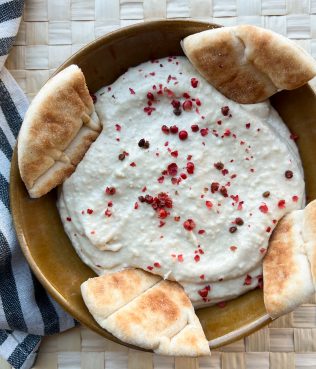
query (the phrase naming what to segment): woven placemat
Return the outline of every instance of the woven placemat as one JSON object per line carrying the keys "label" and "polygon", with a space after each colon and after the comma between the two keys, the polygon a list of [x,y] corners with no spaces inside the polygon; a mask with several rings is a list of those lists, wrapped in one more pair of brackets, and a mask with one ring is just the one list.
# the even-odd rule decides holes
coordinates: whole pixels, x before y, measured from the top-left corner
{"label": "woven placemat", "polygon": [[[262,26],[273,30],[293,39],[316,58],[316,0],[120,0],[26,0],[24,15],[16,42],[6,65],[31,100],[51,74],[62,62],[86,43],[108,32],[130,24],[157,18],[192,18],[227,25],[246,23]],[[102,338],[84,327],[78,327],[64,333],[44,339],[34,368],[43,369],[187,369],[316,369],[316,301],[314,296],[307,304],[303,305],[294,312],[275,321],[271,325],[248,337],[218,350],[213,351],[211,358],[189,359],[166,357],[131,350]],[[0,368],[7,369],[11,367],[0,359]],[[312,84],[316,87],[315,79]]]}

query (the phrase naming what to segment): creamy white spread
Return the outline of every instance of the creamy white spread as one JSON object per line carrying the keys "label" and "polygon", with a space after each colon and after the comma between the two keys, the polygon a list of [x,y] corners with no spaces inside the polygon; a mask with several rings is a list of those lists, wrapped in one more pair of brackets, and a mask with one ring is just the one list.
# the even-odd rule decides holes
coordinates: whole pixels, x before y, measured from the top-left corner
{"label": "creamy white spread", "polygon": [[290,138],[290,133],[275,110],[267,102],[251,105],[240,105],[224,97],[200,76],[184,57],[172,57],[145,63],[130,69],[112,85],[103,88],[97,92],[96,110],[103,124],[103,131],[78,166],[75,172],[63,185],[58,204],[65,229],[80,258],[98,274],[117,271],[127,267],[137,267],[181,283],[196,306],[223,301],[237,296],[262,284],[262,260],[268,246],[268,240],[278,220],[287,212],[301,208],[304,203],[304,183],[302,167],[296,146]]}

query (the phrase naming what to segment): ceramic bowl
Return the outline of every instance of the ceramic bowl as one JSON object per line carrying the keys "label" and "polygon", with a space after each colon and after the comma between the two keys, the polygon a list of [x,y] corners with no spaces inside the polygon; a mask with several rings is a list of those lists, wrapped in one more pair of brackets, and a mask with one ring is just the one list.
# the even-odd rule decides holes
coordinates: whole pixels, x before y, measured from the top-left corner
{"label": "ceramic bowl", "polygon": [[[30,199],[18,172],[17,155],[15,150],[12,160],[10,188],[11,186],[11,206],[17,235],[24,253],[32,269],[39,280],[53,297],[73,316],[83,324],[103,336],[114,341],[120,342],[96,323],[85,306],[80,293],[80,286],[82,282],[96,275],[78,257],[64,231],[56,206],[56,189],[40,199]],[[63,64],[55,73],[73,63],[80,66],[86,78],[87,84],[91,92],[97,91],[100,87],[112,83],[130,67],[151,59],[174,55],[183,55],[179,41],[190,34],[217,27],[217,25],[185,20],[161,20],[134,25],[108,34],[85,46]],[[212,348],[227,344],[257,330],[271,321],[264,308],[262,290],[257,289],[228,302],[224,308],[214,306],[200,309],[196,312],[201,321],[203,328]],[[305,172],[308,200],[316,198],[316,167],[314,163],[316,155],[316,98],[311,88],[306,85],[298,89],[279,93],[271,99],[272,103],[291,130],[299,134],[298,144]]]}

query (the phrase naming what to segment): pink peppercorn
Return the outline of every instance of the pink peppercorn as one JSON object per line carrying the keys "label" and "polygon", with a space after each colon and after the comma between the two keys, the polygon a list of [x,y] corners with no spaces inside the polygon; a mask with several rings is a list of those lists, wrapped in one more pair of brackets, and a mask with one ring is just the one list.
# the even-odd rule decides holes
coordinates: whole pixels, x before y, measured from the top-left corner
{"label": "pink peppercorn", "polygon": [[198,86],[199,81],[195,78],[191,78],[191,85],[194,89],[195,88]]}
{"label": "pink peppercorn", "polygon": [[183,224],[183,227],[188,231],[192,231],[196,226],[195,222],[191,219],[187,219]]}
{"label": "pink peppercorn", "polygon": [[182,105],[184,111],[191,111],[193,106],[193,104],[191,100],[186,100]]}
{"label": "pink peppercorn", "polygon": [[170,127],[170,131],[173,135],[174,134],[178,133],[178,127],[175,125],[174,125]]}
{"label": "pink peppercorn", "polygon": [[280,200],[278,203],[278,207],[281,209],[285,208],[285,200]]}
{"label": "pink peppercorn", "polygon": [[150,92],[147,93],[147,98],[150,100],[154,100],[154,95]]}
{"label": "pink peppercorn", "polygon": [[179,133],[179,136],[180,140],[186,140],[188,138],[188,134],[187,131],[183,130],[182,129]]}
{"label": "pink peppercorn", "polygon": [[246,276],[244,281],[244,285],[251,285],[252,281],[252,278],[248,273],[247,276]]}
{"label": "pink peppercorn", "polygon": [[224,116],[228,116],[229,114],[229,112],[230,110],[228,106],[225,106],[221,108],[221,111]]}
{"label": "pink peppercorn", "polygon": [[194,172],[195,167],[193,162],[188,162],[187,165],[187,170],[188,174],[193,174]]}
{"label": "pink peppercorn", "polygon": [[264,202],[259,208],[260,211],[265,214],[266,213],[268,212],[268,207]]}
{"label": "pink peppercorn", "polygon": [[163,125],[161,128],[162,132],[166,133],[164,134],[169,134],[170,130],[166,125]]}
{"label": "pink peppercorn", "polygon": [[202,128],[200,131],[201,136],[203,136],[203,137],[207,135],[208,135],[208,128]]}
{"label": "pink peppercorn", "polygon": [[199,126],[196,124],[192,125],[191,128],[192,132],[198,132],[199,130]]}
{"label": "pink peppercorn", "polygon": [[172,102],[171,103],[174,108],[177,109],[179,108],[181,104],[180,105],[180,101],[176,100],[172,100]]}

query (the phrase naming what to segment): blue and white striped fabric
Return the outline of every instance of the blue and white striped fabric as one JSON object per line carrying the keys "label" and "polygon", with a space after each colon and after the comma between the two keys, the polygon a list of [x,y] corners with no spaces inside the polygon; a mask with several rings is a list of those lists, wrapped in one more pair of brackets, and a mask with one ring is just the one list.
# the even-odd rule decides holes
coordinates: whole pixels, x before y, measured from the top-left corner
{"label": "blue and white striped fabric", "polygon": [[57,304],[46,292],[33,275],[20,249],[12,223],[9,200],[9,179],[10,161],[18,132],[28,105],[27,99],[10,74],[3,65],[17,33],[23,9],[24,0],[16,0],[8,1],[0,0],[0,355],[8,361],[13,367],[26,369],[32,366],[41,340],[41,336],[53,334],[67,329],[74,326],[74,320],[61,309]]}

